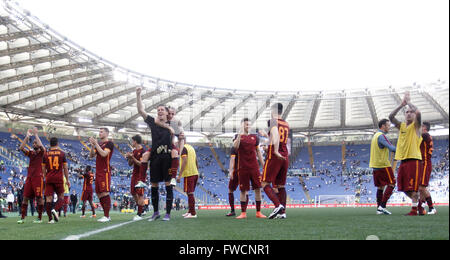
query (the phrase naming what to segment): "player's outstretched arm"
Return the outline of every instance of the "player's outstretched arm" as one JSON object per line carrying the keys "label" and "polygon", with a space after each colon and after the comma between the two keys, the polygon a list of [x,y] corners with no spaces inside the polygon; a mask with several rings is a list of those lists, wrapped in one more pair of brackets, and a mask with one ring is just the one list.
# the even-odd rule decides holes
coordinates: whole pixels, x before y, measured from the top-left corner
{"label": "player's outstretched arm", "polygon": [[24,154],[27,150],[25,148],[26,143],[28,142],[31,135],[30,136],[30,131],[27,131],[27,134],[23,140],[19,148],[19,150],[24,152]]}
{"label": "player's outstretched arm", "polygon": [[144,106],[143,104],[141,95],[142,89],[141,87],[137,87],[136,90],[137,107],[138,113],[142,116],[144,120],[146,119],[148,115],[147,114],[145,111]]}
{"label": "player's outstretched arm", "polygon": [[39,148],[40,146],[42,150],[45,151],[45,148],[40,139],[38,134],[38,130],[35,126],[33,129],[33,131],[34,135],[39,146]]}
{"label": "player's outstretched arm", "polygon": [[401,122],[396,118],[397,113],[405,106],[407,105],[407,94],[405,94],[405,96],[400,105],[400,106],[395,109],[389,116],[389,120],[394,124],[396,128],[400,129]]}
{"label": "player's outstretched arm", "polygon": [[233,174],[235,166],[235,156],[232,155],[230,158],[229,167],[229,177],[232,181],[233,177]]}
{"label": "player's outstretched arm", "polygon": [[406,101],[407,101],[407,105],[412,109],[413,109],[416,115],[415,123],[415,127],[417,131],[421,132],[422,126],[421,113],[419,109],[414,105],[412,104],[408,94]]}

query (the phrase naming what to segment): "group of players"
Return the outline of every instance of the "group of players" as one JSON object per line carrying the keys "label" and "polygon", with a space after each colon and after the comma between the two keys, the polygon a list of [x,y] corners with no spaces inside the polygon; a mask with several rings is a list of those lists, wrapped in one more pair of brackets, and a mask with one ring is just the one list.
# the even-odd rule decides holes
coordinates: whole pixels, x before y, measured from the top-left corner
{"label": "group of players", "polygon": [[[406,216],[427,215],[425,214],[433,215],[437,213],[436,209],[434,208],[430,192],[427,188],[429,184],[430,177],[432,170],[432,163],[431,159],[433,151],[433,143],[432,138],[429,133],[430,127],[430,122],[422,122],[421,113],[417,107],[411,103],[410,94],[406,92],[401,104],[389,115],[389,119],[384,119],[379,122],[379,131],[374,135],[372,140],[369,167],[373,169],[374,184],[377,188],[376,198],[377,202],[377,214],[382,215],[392,215],[385,207],[394,190],[397,182],[398,191],[404,192],[412,201],[412,209]],[[391,144],[385,135],[389,132],[391,122],[399,129],[399,135],[396,147]],[[396,180],[389,156],[390,152],[395,153],[395,160],[400,162]],[[405,122],[401,122],[395,117],[401,109],[405,109]],[[425,201],[428,206],[428,214],[424,208]]]}
{"label": "group of players", "polygon": [[[160,218],[159,207],[159,183],[164,182],[166,191],[166,213],[163,220],[169,222],[173,201],[173,187],[184,178],[184,190],[188,197],[189,210],[183,218],[197,218],[194,194],[198,179],[198,165],[196,153],[193,147],[187,144],[180,121],[175,118],[175,109],[160,105],[157,109],[157,116],[153,117],[146,112],[141,97],[142,88],[136,88],[137,110],[150,128],[153,146],[146,152],[142,145],[142,137],[138,135],[132,137],[133,152],[125,154],[129,164],[133,169],[130,191],[138,206],[138,210],[134,220],[142,219],[144,204],[144,191],[147,186],[150,190],[151,200],[154,212],[149,221],[154,221]],[[432,138],[428,133],[430,126],[427,122],[422,125],[420,112],[410,101],[408,92],[399,107],[386,119],[379,121],[379,131],[374,135],[371,146],[370,168],[373,168],[374,182],[377,190],[377,214],[391,214],[385,207],[395,187],[396,181],[389,158],[389,151],[395,152],[395,161],[401,161],[397,178],[399,191],[403,191],[413,202],[411,211],[408,215],[420,215],[427,214],[421,204],[427,201],[429,208],[428,214],[437,214],[427,188],[431,172]],[[265,161],[259,149],[260,141],[258,135],[249,133],[252,122],[246,117],[241,121],[241,129],[234,139],[230,165],[229,200],[231,211],[227,216],[235,216],[234,197],[233,193],[239,185],[240,191],[241,213],[236,219],[245,219],[250,188],[250,183],[255,196],[257,218],[286,219],[286,191],[285,187],[289,163],[288,140],[290,129],[288,123],[282,119],[283,106],[280,102],[271,106],[271,118],[268,122],[269,141]],[[28,131],[19,149],[30,159],[24,193],[24,200],[21,210],[22,216],[18,223],[24,223],[30,199],[36,198],[38,206],[38,218],[34,223],[41,223],[45,197],[46,210],[50,224],[59,220],[58,212],[64,204],[64,186],[70,187],[67,163],[65,154],[58,146],[58,139],[54,137],[50,139],[50,150],[46,150],[39,138],[37,128]],[[109,139],[109,130],[101,127],[99,133],[100,143],[94,137],[89,138],[91,159],[96,157],[95,190],[105,215],[97,221],[102,222],[112,221],[109,214],[111,206],[111,171],[110,162],[114,149],[114,144]],[[82,198],[83,204],[81,218],[85,218],[85,202],[89,202],[92,208],[92,217],[96,216],[92,201],[94,176],[89,166],[80,177],[84,178]],[[275,206],[268,218],[261,213],[262,189]],[[385,135],[389,132],[391,121],[399,130],[399,136],[396,148],[389,142]],[[408,106],[405,113],[406,122],[400,122],[394,117],[404,106]],[[29,150],[24,147],[34,134],[33,148]],[[146,183],[148,169],[150,169],[150,188]],[[52,203],[54,194],[58,197],[56,203]]]}
{"label": "group of players", "polygon": [[[160,218],[159,207],[159,183],[164,182],[166,191],[166,214],[162,220],[169,221],[173,202],[173,187],[184,178],[184,190],[188,197],[189,211],[182,216],[186,218],[197,218],[194,194],[198,179],[198,163],[196,153],[193,147],[186,143],[186,139],[180,123],[175,117],[176,110],[163,105],[157,106],[157,114],[154,118],[145,111],[141,97],[141,87],[136,89],[138,112],[150,128],[152,139],[152,146],[148,151],[144,151],[142,144],[142,137],[138,135],[132,137],[133,152],[126,153],[126,157],[130,166],[134,166],[130,188],[132,195],[138,206],[138,210],[134,220],[142,219],[144,204],[144,188],[149,187],[154,212],[149,221],[154,221]],[[235,139],[234,145],[236,162],[231,175],[230,187],[240,185],[242,213],[238,218],[246,218],[246,212],[250,182],[257,197],[257,218],[267,218],[260,212],[261,204],[261,187],[276,206],[269,218],[280,216],[285,218],[286,196],[285,186],[288,164],[288,156],[287,143],[289,132],[289,124],[280,118],[283,111],[282,103],[273,106],[272,119],[269,123],[270,143],[265,164],[262,158],[259,148],[259,140],[257,135],[249,134],[250,123],[248,119],[243,120],[242,129]],[[50,139],[50,149],[47,151],[39,138],[37,128],[28,131],[19,149],[30,159],[24,193],[24,202],[21,209],[21,218],[17,223],[24,224],[27,213],[28,202],[35,197],[38,205],[38,219],[33,223],[42,223],[42,214],[44,210],[44,197],[46,201],[45,206],[50,223],[58,222],[59,218],[57,213],[64,204],[64,194],[70,185],[66,154],[58,147],[58,140],[55,136]],[[109,129],[100,127],[99,134],[100,143],[94,137],[89,138],[90,148],[90,158],[96,158],[96,170],[93,174],[89,165],[81,176],[84,180],[81,199],[83,202],[81,218],[85,218],[86,201],[92,208],[92,217],[96,217],[95,208],[92,202],[94,191],[92,187],[95,181],[95,190],[105,215],[97,221],[102,222],[111,222],[110,214],[111,202],[110,194],[111,188],[111,171],[110,162],[114,149],[114,144],[109,139]],[[30,149],[24,148],[33,134],[35,138]],[[261,176],[257,160],[257,154],[261,166],[265,170]],[[150,188],[146,183],[148,169],[150,169]],[[53,204],[53,198],[56,193],[58,200]]]}

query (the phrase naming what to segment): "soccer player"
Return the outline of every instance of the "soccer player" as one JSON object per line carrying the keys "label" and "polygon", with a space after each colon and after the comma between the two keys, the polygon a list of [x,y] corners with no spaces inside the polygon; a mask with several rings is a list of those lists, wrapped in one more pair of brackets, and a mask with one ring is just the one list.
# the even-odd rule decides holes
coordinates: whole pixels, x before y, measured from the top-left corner
{"label": "soccer player", "polygon": [[[136,90],[137,100],[137,108],[139,113],[150,128],[152,139],[152,147],[150,155],[150,172],[151,194],[152,204],[154,209],[154,213],[149,221],[154,221],[160,218],[159,209],[159,182],[164,182],[166,190],[166,214],[162,221],[170,221],[170,217],[173,201],[173,187],[170,183],[171,179],[169,172],[172,162],[171,151],[173,144],[173,137],[171,132],[167,129],[156,124],[156,119],[146,113],[141,96],[142,87],[138,87]],[[161,105],[157,107],[157,120],[164,123],[167,123],[168,110],[165,106]],[[147,163],[148,158],[143,157],[143,162]]]}
{"label": "soccer player", "polygon": [[372,139],[371,145],[369,166],[373,171],[374,184],[377,188],[376,201],[377,199],[377,214],[382,215],[380,214],[392,215],[386,208],[386,205],[394,190],[396,181],[389,157],[389,151],[394,152],[396,151],[396,147],[390,143],[386,136],[390,129],[390,121],[386,119],[381,119],[378,124],[379,129]]}
{"label": "soccer player", "polygon": [[[231,151],[231,153],[229,165],[229,176],[228,193],[229,203],[231,210],[226,216],[230,217],[231,216],[235,216],[234,197],[234,193],[239,185],[238,167],[238,154],[234,148],[234,146]],[[233,139],[233,144],[235,140],[236,139]]]}
{"label": "soccer player", "polygon": [[429,208],[428,213],[429,215],[433,215],[437,213],[436,209],[433,206],[431,195],[428,189],[429,182],[432,169],[432,163],[431,159],[433,151],[433,141],[431,136],[429,132],[431,126],[429,122],[423,122],[422,127],[422,137],[423,139],[421,143],[420,148],[422,156],[423,168],[421,179],[419,186],[420,200],[418,206],[418,210],[420,215],[425,215],[425,211],[421,204],[426,202]]}
{"label": "soccer player", "polygon": [[[42,223],[42,216],[44,204],[43,196],[44,186],[44,181],[42,173],[42,164],[45,152],[45,149],[40,140],[38,134],[37,127],[32,130],[28,130],[27,134],[25,138],[18,149],[23,152],[26,156],[30,158],[27,176],[24,189],[24,198],[22,203],[21,212],[21,220],[18,221],[19,224],[23,224],[25,220],[26,215],[29,202],[33,203],[33,200],[35,197],[38,205],[38,219],[32,222],[35,223]],[[26,150],[25,145],[34,133],[35,139],[33,142],[33,150]]]}
{"label": "soccer player", "polygon": [[79,177],[84,179],[82,193],[81,197],[82,203],[82,213],[81,218],[85,218],[86,202],[87,201],[88,201],[91,208],[92,212],[91,218],[96,218],[95,208],[93,204],[93,188],[92,186],[94,182],[94,174],[91,170],[91,166],[87,165],[85,169],[85,172],[81,175]]}
{"label": "soccer player", "polygon": [[132,137],[132,145],[134,149],[132,153],[127,153],[126,156],[127,157],[129,166],[133,166],[133,170],[131,180],[130,192],[138,206],[138,211],[136,215],[133,220],[141,220],[144,207],[144,188],[135,188],[139,181],[144,182],[146,181],[146,171],[141,174],[140,170],[141,164],[141,160],[144,150],[142,144],[142,138],[139,134]]}
{"label": "soccer player", "polygon": [[[181,122],[175,118],[176,112],[175,108],[169,106],[167,109],[168,113],[167,118],[167,122],[163,122],[156,118],[155,119],[155,123],[159,126],[169,129],[169,130],[173,136],[173,141],[174,145],[172,151],[172,166],[170,172],[172,177],[171,180],[171,185],[176,187],[177,180],[176,182],[178,167],[179,169],[179,156],[180,152],[184,147],[185,142],[184,133]],[[173,170],[176,169],[177,171]]]}
{"label": "soccer player", "polygon": [[[399,136],[396,149],[395,161],[401,161],[397,177],[398,179],[398,190],[404,192],[412,201],[412,209],[406,216],[418,216],[418,201],[419,199],[418,188],[420,181],[420,174],[423,168],[422,163],[422,156],[420,150],[420,145],[422,140],[421,131],[421,114],[417,107],[412,104],[410,100],[410,93],[406,92],[401,104],[390,114],[389,119],[399,130]],[[405,114],[405,122],[401,122],[397,119],[395,117],[400,110],[408,105]]]}
{"label": "soccer player", "polygon": [[109,213],[111,206],[110,190],[111,178],[111,171],[110,162],[114,149],[114,144],[108,139],[109,133],[109,128],[100,128],[99,136],[101,143],[99,144],[95,138],[91,137],[88,139],[91,144],[90,158],[96,157],[95,189],[101,205],[104,211],[104,216],[97,221],[101,222],[107,222],[111,221]]}
{"label": "soccer player", "polygon": [[[64,204],[63,209],[64,217],[66,217],[67,211],[68,206],[70,202],[70,190],[65,177],[63,177],[64,183]],[[61,215],[61,210],[60,208],[59,215],[60,217]]]}
{"label": "soccer player", "polygon": [[[63,177],[65,177],[67,181],[67,184],[70,188],[70,184],[68,172],[68,167],[65,154],[58,146],[58,140],[55,136],[50,139],[50,149],[45,155],[43,160],[42,169],[45,180],[46,211],[49,219],[49,225],[59,221],[57,213],[63,206],[64,202],[64,182]],[[54,210],[52,208],[52,203],[55,193],[57,195],[57,199]]]}
{"label": "soccer player", "polygon": [[[262,186],[264,191],[268,197],[274,204],[275,208],[269,216],[269,219],[278,218],[286,218],[285,208],[286,206],[286,196],[287,198],[285,187],[289,162],[289,153],[287,147],[288,140],[290,129],[288,123],[281,118],[283,111],[283,105],[280,103],[276,103],[271,108],[271,119],[269,122],[269,147],[263,173],[262,182]],[[273,184],[273,189],[271,186]]]}
{"label": "soccer player", "polygon": [[241,123],[241,129],[239,134],[236,138],[233,145],[238,154],[238,162],[237,167],[239,174],[240,199],[241,203],[241,215],[235,218],[239,219],[243,219],[247,218],[246,210],[248,202],[247,199],[247,195],[250,188],[250,182],[255,193],[256,209],[256,218],[267,218],[260,212],[261,208],[261,187],[260,174],[258,160],[262,169],[264,162],[259,147],[259,137],[254,134],[250,134],[250,121],[248,118],[244,118]]}
{"label": "soccer player", "polygon": [[189,213],[183,215],[183,217],[187,219],[192,218],[198,218],[195,209],[195,200],[194,196],[195,188],[197,184],[199,172],[198,171],[198,163],[196,153],[194,148],[190,144],[185,144],[182,152],[181,159],[181,165],[180,174],[177,178],[177,182],[180,182],[182,176],[184,179],[184,191],[188,196]]}

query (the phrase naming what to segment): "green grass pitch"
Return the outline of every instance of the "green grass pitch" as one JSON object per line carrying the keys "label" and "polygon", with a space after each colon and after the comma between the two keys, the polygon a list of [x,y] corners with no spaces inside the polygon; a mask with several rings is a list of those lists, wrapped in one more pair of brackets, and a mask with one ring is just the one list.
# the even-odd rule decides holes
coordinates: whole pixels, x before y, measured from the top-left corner
{"label": "green grass pitch", "polygon": [[[287,209],[288,218],[283,220],[255,219],[255,210],[249,210],[247,219],[241,220],[225,217],[226,210],[199,210],[197,219],[183,219],[180,212],[173,211],[171,222],[164,222],[160,219],[154,222],[149,222],[145,219],[137,222],[133,222],[107,231],[82,238],[94,240],[192,240],[364,240],[371,235],[375,235],[381,240],[449,240],[449,206],[437,207],[438,215],[410,217],[402,216],[409,211],[408,207],[389,208],[394,215],[375,215],[375,208],[329,208],[307,209]],[[9,214],[7,219],[0,219],[0,240],[60,240],[72,235],[79,235],[111,226],[131,221],[135,214],[111,213],[111,223],[100,223],[91,218],[81,219],[79,214],[73,215],[69,213],[67,218],[61,218],[60,222],[52,225],[48,224],[45,213],[42,224],[33,224],[34,217],[27,217],[25,224],[17,224],[17,214]],[[268,215],[271,210],[264,208],[263,213]],[[102,212],[98,212],[98,216],[102,217]]]}

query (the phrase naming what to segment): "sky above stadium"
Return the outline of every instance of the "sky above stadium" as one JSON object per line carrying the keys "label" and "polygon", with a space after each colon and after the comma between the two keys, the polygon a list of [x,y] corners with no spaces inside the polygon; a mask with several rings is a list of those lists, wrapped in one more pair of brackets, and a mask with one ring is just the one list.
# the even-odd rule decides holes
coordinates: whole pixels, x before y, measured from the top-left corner
{"label": "sky above stadium", "polygon": [[107,60],[134,71],[156,77],[186,83],[212,87],[269,91],[303,91],[396,86],[407,86],[415,82],[426,83],[449,79],[449,0],[420,1],[416,0],[376,1],[346,0],[299,1],[235,0],[220,1],[210,0],[162,0],[156,1],[129,0],[125,1],[89,0],[70,1],[66,0],[18,0],[19,5],[69,39]]}

